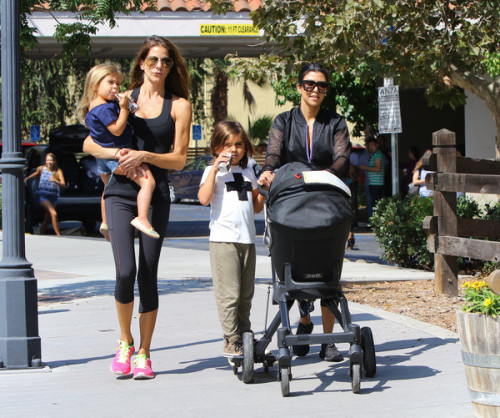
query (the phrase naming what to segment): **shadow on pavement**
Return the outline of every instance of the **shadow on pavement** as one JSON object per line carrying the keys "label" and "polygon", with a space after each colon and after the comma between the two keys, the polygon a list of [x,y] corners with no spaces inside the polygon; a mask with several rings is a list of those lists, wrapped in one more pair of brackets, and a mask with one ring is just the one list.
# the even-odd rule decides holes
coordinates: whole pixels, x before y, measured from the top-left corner
{"label": "shadow on pavement", "polygon": [[[39,303],[57,303],[68,302],[77,299],[99,296],[111,296],[114,294],[115,284],[115,280],[93,280],[95,281],[76,282],[51,288],[39,289],[38,296]],[[209,278],[188,278],[180,280],[158,280],[158,286],[159,294],[172,294],[190,292],[203,291],[212,286],[212,280]]]}

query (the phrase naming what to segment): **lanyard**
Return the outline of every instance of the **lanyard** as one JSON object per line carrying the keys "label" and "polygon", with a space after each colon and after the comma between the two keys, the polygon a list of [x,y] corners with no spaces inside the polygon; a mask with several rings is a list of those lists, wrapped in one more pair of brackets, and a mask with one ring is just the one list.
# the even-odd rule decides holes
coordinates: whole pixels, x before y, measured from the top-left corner
{"label": "lanyard", "polygon": [[305,141],[306,155],[308,163],[311,163],[312,157],[313,140],[313,136],[314,128],[313,128],[311,136],[311,145],[309,148],[307,139],[308,135],[308,126],[306,123],[305,134]]}

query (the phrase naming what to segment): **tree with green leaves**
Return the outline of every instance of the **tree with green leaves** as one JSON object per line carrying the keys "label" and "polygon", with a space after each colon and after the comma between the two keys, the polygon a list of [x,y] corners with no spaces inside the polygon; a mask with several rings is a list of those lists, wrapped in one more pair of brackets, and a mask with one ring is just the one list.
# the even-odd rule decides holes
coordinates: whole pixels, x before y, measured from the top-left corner
{"label": "tree with green leaves", "polygon": [[75,13],[77,19],[74,23],[68,24],[59,23],[56,27],[54,38],[61,43],[63,47],[62,53],[63,57],[72,57],[76,52],[87,56],[90,51],[90,42],[91,36],[96,34],[99,25],[107,24],[111,29],[116,26],[115,16],[120,13],[128,15],[133,11],[140,11],[146,8],[156,10],[157,0],[31,0],[21,0],[20,4],[21,38],[21,50],[27,50],[33,48],[37,43],[34,33],[34,29],[28,26],[27,16],[35,9],[48,9],[55,12],[62,11]]}
{"label": "tree with green leaves", "polygon": [[[248,76],[262,77],[266,74],[276,74],[278,79],[287,74],[295,73],[302,62],[315,60],[338,72],[352,71],[363,83],[375,75],[396,78],[399,84],[406,87],[424,87],[429,104],[437,106],[447,104],[454,107],[465,103],[464,90],[478,97],[485,102],[495,118],[497,131],[497,159],[500,159],[500,27],[500,8],[497,0],[454,0],[448,1],[428,0],[337,0],[333,1],[315,0],[302,1],[292,0],[263,0],[261,6],[252,13],[253,23],[262,30],[267,41],[274,46],[273,52],[262,57],[257,67],[244,63],[239,64],[240,71]],[[212,4],[229,9],[228,1],[213,0]]]}
{"label": "tree with green leaves", "polygon": [[[20,0],[20,45],[22,53],[36,47],[35,29],[29,27],[27,17],[36,9],[49,9],[53,11],[65,11],[74,12],[78,19],[73,24],[57,24],[55,38],[62,44],[62,52],[50,59],[31,59],[21,56],[22,104],[22,116],[21,127],[23,137],[28,138],[30,125],[40,125],[42,138],[46,137],[50,128],[70,120],[75,121],[75,109],[82,93],[84,79],[87,71],[98,62],[89,58],[91,36],[97,32],[98,25],[106,24],[112,27],[116,26],[115,17],[117,13],[129,14],[132,9],[140,10],[144,7],[156,8],[156,0],[50,0],[44,1]],[[120,62],[125,73],[129,72],[130,60],[116,60]]]}
{"label": "tree with green leaves", "polygon": [[[361,136],[368,125],[376,127],[378,122],[377,92],[375,79],[365,83],[361,83],[359,77],[355,76],[352,71],[345,71],[344,73],[334,72],[330,75],[330,88],[327,93],[321,107],[333,110],[338,110],[349,121],[353,123],[353,129],[351,133],[355,136]],[[276,103],[283,106],[286,102],[290,102],[297,106],[300,104],[300,95],[297,89],[297,81],[298,72],[278,78],[272,81],[271,84],[276,94]]]}
{"label": "tree with green leaves", "polygon": [[[70,90],[68,86],[68,79],[78,80],[82,78],[81,69],[88,70],[90,66],[75,62],[81,57],[87,57],[90,52],[90,37],[97,32],[97,26],[105,24],[112,28],[117,25],[115,17],[118,13],[128,14],[133,10],[142,10],[146,7],[155,11],[158,3],[154,0],[69,0],[65,1],[57,0],[38,1],[32,0],[21,0],[21,50],[26,51],[35,47],[37,43],[33,28],[28,27],[27,16],[34,10],[38,8],[56,11],[67,11],[76,13],[77,21],[71,24],[60,24],[56,26],[55,39],[61,43],[62,50],[60,55],[50,60],[31,60],[24,58],[22,64],[22,79],[25,80],[23,102],[23,129],[25,136],[31,124],[42,124],[45,133],[51,125],[72,117],[74,111],[73,106],[75,99],[81,92],[78,88]],[[211,98],[213,118],[217,121],[227,117],[227,83],[230,76],[227,72],[228,63],[223,60],[212,60],[214,87]],[[204,78],[208,76],[208,72],[204,67],[202,59],[188,60],[188,66],[192,82],[192,92],[193,110],[197,121],[202,121],[205,117],[203,108],[205,104],[201,93]],[[253,98],[248,87],[244,82],[244,99],[250,106]],[[48,68],[50,72],[44,73],[45,79],[41,79],[41,72],[36,70],[41,66]],[[60,75],[50,70],[58,66],[61,71]],[[215,12],[222,10],[215,5]],[[62,59],[65,65],[61,67]],[[50,89],[52,94],[48,95]]]}

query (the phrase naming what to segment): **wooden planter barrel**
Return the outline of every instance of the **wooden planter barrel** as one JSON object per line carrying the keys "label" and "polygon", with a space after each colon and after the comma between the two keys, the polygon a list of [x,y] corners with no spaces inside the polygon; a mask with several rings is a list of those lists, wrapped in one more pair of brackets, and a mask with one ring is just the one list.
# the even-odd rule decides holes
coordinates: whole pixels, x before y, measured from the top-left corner
{"label": "wooden planter barrel", "polygon": [[495,318],[480,314],[457,311],[458,326],[462,356],[465,367],[467,385],[476,417],[500,417],[500,317]]}

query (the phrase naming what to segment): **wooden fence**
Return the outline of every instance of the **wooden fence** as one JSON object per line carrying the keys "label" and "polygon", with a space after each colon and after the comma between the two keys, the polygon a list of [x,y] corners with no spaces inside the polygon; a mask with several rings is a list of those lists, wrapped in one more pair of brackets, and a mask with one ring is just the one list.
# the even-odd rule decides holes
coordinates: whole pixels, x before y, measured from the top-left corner
{"label": "wooden fence", "polygon": [[423,226],[428,235],[427,247],[430,252],[434,253],[436,290],[441,293],[452,295],[458,295],[458,264],[457,257],[464,257],[488,261],[500,261],[500,242],[477,239],[475,238],[486,238],[497,241],[500,237],[500,222],[489,220],[463,219],[456,217],[456,200],[457,192],[470,193],[500,194],[500,162],[488,160],[479,160],[462,157],[457,157],[455,133],[444,129],[434,133],[432,139],[433,153],[429,159],[424,162],[424,168],[432,173],[427,174],[425,181],[426,186],[429,190],[433,190],[434,202],[434,209],[433,216],[425,217]]}

